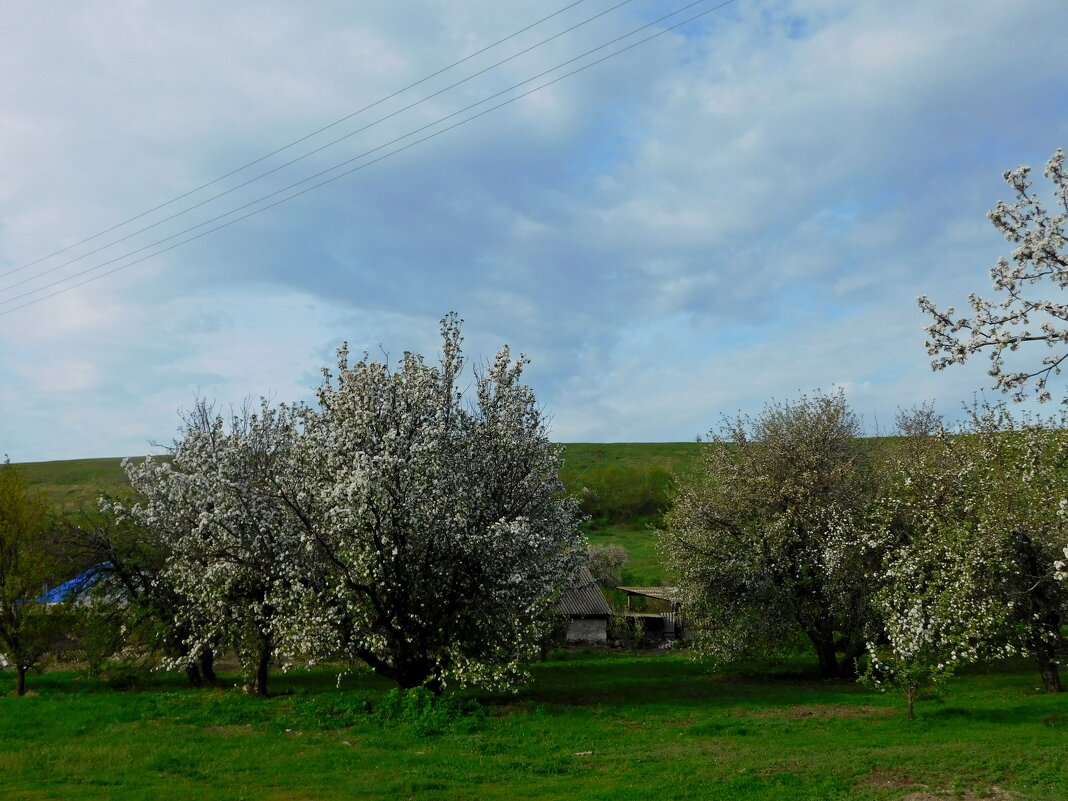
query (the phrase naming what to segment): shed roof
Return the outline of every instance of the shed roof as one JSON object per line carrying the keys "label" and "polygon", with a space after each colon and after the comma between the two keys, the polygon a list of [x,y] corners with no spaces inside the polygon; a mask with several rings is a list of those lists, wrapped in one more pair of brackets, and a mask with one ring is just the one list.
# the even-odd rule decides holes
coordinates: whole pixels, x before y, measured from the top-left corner
{"label": "shed roof", "polygon": [[616,588],[630,595],[642,596],[672,602],[681,602],[681,590],[676,587],[671,587],[655,586],[651,587],[645,586],[621,586]]}
{"label": "shed roof", "polygon": [[557,611],[567,615],[583,617],[610,616],[612,611],[595,579],[587,567],[582,567],[578,572],[570,588],[565,592],[556,605]]}

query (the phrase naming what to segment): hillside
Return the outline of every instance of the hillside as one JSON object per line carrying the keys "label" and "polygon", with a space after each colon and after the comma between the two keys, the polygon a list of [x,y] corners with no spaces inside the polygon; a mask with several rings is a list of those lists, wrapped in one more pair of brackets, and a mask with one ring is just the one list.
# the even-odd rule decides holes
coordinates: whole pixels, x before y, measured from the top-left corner
{"label": "hillside", "polygon": [[115,495],[129,492],[129,485],[121,465],[122,457],[24,463],[14,465],[21,473],[29,486],[46,494],[54,509],[60,512],[75,512],[81,509],[94,509],[99,496],[103,494]]}
{"label": "hillside", "polygon": [[[590,518],[584,525],[592,543],[623,545],[631,555],[631,561],[624,571],[624,582],[635,584],[659,584],[666,578],[660,563],[651,529],[670,500],[672,475],[693,470],[701,447],[695,442],[682,443],[565,443],[564,466],[560,478],[580,498],[583,510]],[[119,457],[25,463],[16,465],[32,488],[45,493],[56,512],[66,513],[95,508],[98,497],[103,494],[118,495],[130,490]]]}
{"label": "hillside", "polygon": [[[100,493],[122,493],[129,489],[121,464],[123,457],[112,457],[23,463],[15,464],[30,486],[46,493],[57,507],[68,510],[87,504],[93,505]],[[565,443],[563,479],[569,485],[604,468],[620,468],[625,471],[640,471],[658,467],[669,472],[686,472],[692,468],[698,453],[698,443]]]}

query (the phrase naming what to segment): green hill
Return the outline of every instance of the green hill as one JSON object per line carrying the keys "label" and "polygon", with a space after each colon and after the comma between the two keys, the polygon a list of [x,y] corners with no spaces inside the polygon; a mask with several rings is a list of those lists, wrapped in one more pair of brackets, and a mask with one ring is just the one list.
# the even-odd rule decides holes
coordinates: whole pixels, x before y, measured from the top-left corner
{"label": "green hill", "polygon": [[98,496],[105,494],[113,495],[127,493],[130,488],[121,464],[122,457],[40,462],[15,464],[30,487],[45,494],[56,511],[63,512],[75,512],[81,509],[95,509]]}
{"label": "green hill", "polygon": [[[670,501],[673,475],[694,469],[701,446],[697,442],[682,443],[566,443],[561,479],[580,500],[583,512],[590,518],[584,525],[592,543],[622,545],[630,552],[631,562],[624,570],[624,582],[634,584],[658,584],[665,579],[651,530]],[[122,457],[25,463],[16,465],[30,486],[46,494],[54,509],[60,514],[95,509],[100,494],[119,495],[130,491],[122,465]]]}

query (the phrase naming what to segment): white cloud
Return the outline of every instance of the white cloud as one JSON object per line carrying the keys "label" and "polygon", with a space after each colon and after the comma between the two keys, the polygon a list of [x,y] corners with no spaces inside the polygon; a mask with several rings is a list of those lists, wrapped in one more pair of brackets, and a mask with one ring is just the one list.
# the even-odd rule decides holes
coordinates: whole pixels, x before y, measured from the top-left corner
{"label": "white cloud", "polygon": [[[450,308],[465,316],[471,355],[488,356],[503,339],[535,359],[530,374],[563,439],[691,438],[728,412],[815,386],[848,385],[857,406],[883,415],[930,395],[951,408],[986,383],[983,366],[930,374],[914,297],[924,292],[949,305],[986,286],[986,267],[1006,248],[982,216],[1005,191],[999,173],[1021,162],[1040,163],[1068,139],[1068,108],[1049,100],[1068,95],[1060,57],[1061,0],[880,4],[749,0],[272,211],[0,320],[0,448],[18,459],[115,453],[170,436],[175,410],[200,389],[226,401],[272,391],[280,399],[306,395],[342,338],[356,349],[436,352],[436,320]],[[7,9],[0,39],[0,152],[0,313],[11,282],[36,272],[2,273],[182,192],[419,78],[547,12],[536,3],[347,4],[95,2],[63,16],[29,5]],[[262,182],[265,192],[376,145],[648,20],[661,6],[637,2],[474,81]],[[131,250],[210,216],[200,209],[126,244]],[[608,6],[591,2],[545,25],[547,33]],[[108,251],[51,274],[60,278],[110,257]],[[218,204],[222,210],[256,197],[251,187]],[[498,52],[471,60],[458,75],[492,63]],[[376,115],[399,108],[417,92],[375,108]],[[429,81],[420,92],[445,87],[452,74]]]}

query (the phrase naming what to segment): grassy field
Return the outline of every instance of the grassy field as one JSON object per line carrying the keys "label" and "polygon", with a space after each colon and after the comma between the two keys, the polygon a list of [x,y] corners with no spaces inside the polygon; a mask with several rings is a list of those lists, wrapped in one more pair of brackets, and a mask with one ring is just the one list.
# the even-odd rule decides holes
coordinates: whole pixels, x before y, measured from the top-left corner
{"label": "grassy field", "polygon": [[[128,491],[129,486],[121,466],[122,457],[23,463],[16,465],[30,486],[46,493],[56,506],[65,510],[87,505],[93,506],[101,493],[119,493]],[[586,474],[608,466],[621,467],[630,471],[658,467],[674,472],[684,472],[692,468],[698,452],[696,443],[577,443],[565,445],[565,464],[561,475],[565,483],[572,484]]]}
{"label": "grassy field", "polygon": [[[695,464],[699,446],[692,443],[653,443],[569,444],[565,446],[565,462],[561,477],[571,490],[579,493],[588,485],[609,490],[609,496],[587,502],[593,517],[585,526],[592,543],[617,544],[626,547],[632,559],[623,572],[624,584],[657,585],[670,578],[661,567],[652,531],[656,521],[656,514],[632,514],[624,501],[643,498],[649,508],[663,504],[668,492],[664,485],[669,474],[689,472]],[[130,491],[119,457],[17,464],[29,486],[45,493],[56,510],[62,514],[95,508],[100,494],[118,495]],[[646,500],[647,493],[657,496]]]}
{"label": "grassy field", "polygon": [[97,498],[102,494],[121,494],[129,491],[129,485],[121,465],[122,458],[97,458],[91,459],[25,463],[16,465],[29,486],[38,491],[45,493],[55,509],[62,512],[75,512],[81,509],[95,509]]}
{"label": "grassy field", "polygon": [[694,442],[682,443],[619,443],[605,444],[583,443],[566,445],[561,479],[583,502],[583,508],[591,517],[584,527],[592,544],[617,544],[627,549],[631,559],[622,571],[623,583],[629,585],[657,585],[670,582],[671,577],[662,566],[653,531],[671,496],[672,476],[688,473],[696,467],[701,446]]}
{"label": "grassy field", "polygon": [[693,469],[697,462],[701,445],[695,442],[677,443],[577,443],[565,444],[563,479],[567,484],[586,471],[608,465],[613,465],[631,468],[662,467],[670,472],[685,473]]}
{"label": "grassy field", "polygon": [[51,673],[32,678],[32,697],[0,697],[0,799],[363,799],[813,799],[1063,799],[1068,797],[1068,711],[1063,698],[1040,694],[1031,666],[1010,666],[995,673],[975,672],[956,681],[945,701],[920,703],[917,721],[909,725],[897,697],[875,693],[848,682],[825,682],[800,673],[709,673],[680,652],[635,656],[607,653],[561,653],[534,668],[534,681],[515,696],[477,695],[485,715],[467,714],[437,728],[375,716],[386,686],[368,673],[338,677],[328,670],[279,674],[270,699],[249,698],[234,690],[186,690],[176,676],[142,675],[140,690],[123,692],[73,673]]}

